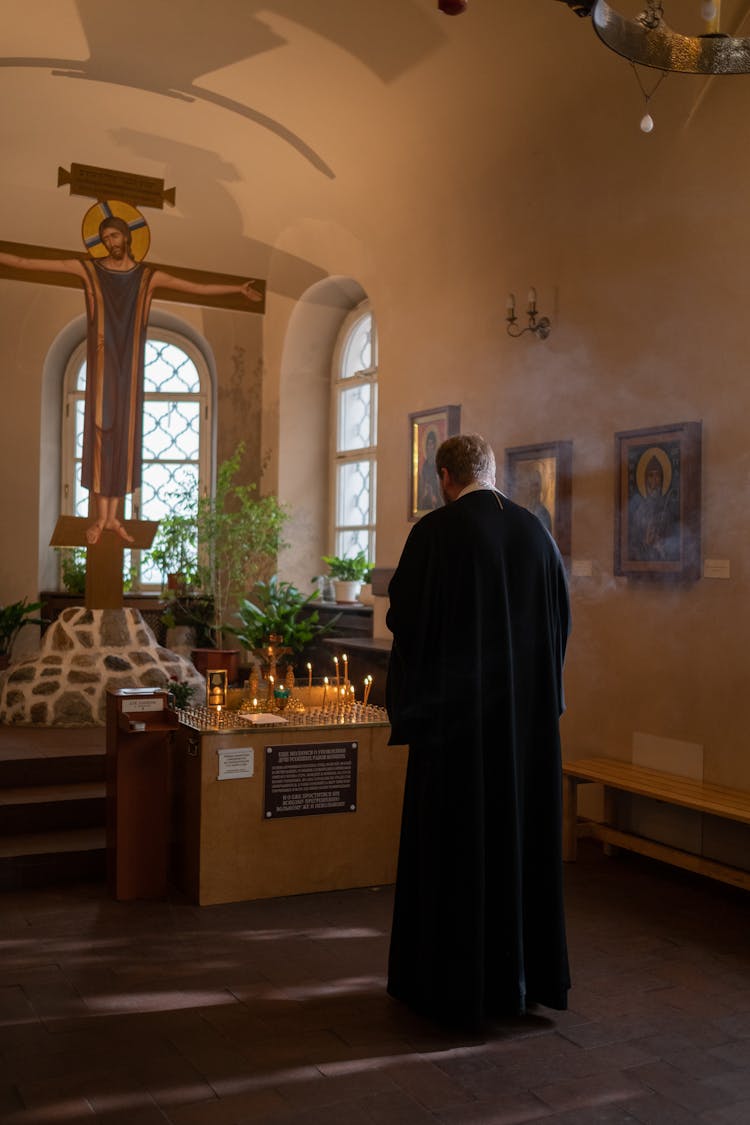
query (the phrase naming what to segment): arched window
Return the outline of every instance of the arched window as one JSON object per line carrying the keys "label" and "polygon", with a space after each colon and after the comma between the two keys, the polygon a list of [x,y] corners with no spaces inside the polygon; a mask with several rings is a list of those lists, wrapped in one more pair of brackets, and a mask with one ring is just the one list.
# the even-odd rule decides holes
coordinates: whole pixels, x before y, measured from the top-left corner
{"label": "arched window", "polygon": [[332,466],[333,526],[332,530],[333,554],[342,557],[352,557],[364,549],[369,560],[375,559],[377,458],[377,331],[369,306],[365,301],[348,315],[340,332],[334,358],[333,386],[333,445]]}
{"label": "arched window", "polygon": [[[149,331],[145,352],[143,434],[143,468],[140,486],[125,501],[125,517],[157,521],[173,509],[175,490],[187,486],[199,492],[207,492],[210,475],[210,381],[207,365],[198,348],[186,338],[165,328],[155,328]],[[84,340],[72,354],[65,371],[62,446],[61,513],[84,517],[88,516],[88,490],[81,487],[80,476],[83,436],[84,401],[86,385],[86,344]],[[146,557],[146,552],[125,552],[134,588],[160,588],[161,576]]]}

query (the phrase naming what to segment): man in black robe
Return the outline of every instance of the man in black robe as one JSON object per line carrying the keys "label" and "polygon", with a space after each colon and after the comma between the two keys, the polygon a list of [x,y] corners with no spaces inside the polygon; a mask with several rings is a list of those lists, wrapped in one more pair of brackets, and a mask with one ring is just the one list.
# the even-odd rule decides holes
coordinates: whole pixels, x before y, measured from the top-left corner
{"label": "man in black robe", "polygon": [[564,1010],[569,984],[562,888],[560,716],[563,710],[562,668],[570,621],[566,574],[554,540],[536,517],[495,490],[495,459],[489,444],[476,434],[451,437],[439,447],[436,460],[446,506],[424,516],[412,529],[390,586],[388,624],[394,636],[387,688],[392,744],[409,744],[409,751],[387,986],[391,995],[432,1019],[475,1028],[485,1019],[525,1013],[531,1003]]}

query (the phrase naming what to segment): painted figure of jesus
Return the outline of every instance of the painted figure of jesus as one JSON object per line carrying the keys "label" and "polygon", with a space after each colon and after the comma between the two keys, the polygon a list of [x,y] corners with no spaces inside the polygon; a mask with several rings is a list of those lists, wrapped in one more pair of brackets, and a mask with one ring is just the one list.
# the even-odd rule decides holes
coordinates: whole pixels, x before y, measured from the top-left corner
{"label": "painted figure of jesus", "polygon": [[106,252],[102,258],[78,259],[31,259],[0,252],[0,264],[17,269],[72,274],[81,279],[86,297],[87,319],[87,367],[81,483],[93,496],[93,520],[85,535],[90,546],[98,542],[104,529],[112,530],[126,542],[134,542],[120,519],[120,502],[139,485],[141,476],[144,355],[148,317],[154,290],[164,289],[196,295],[221,295],[240,293],[250,301],[262,301],[251,280],[241,284],[206,284],[186,280],[135,260],[132,249],[132,229],[127,221],[110,212],[100,221],[97,240]]}

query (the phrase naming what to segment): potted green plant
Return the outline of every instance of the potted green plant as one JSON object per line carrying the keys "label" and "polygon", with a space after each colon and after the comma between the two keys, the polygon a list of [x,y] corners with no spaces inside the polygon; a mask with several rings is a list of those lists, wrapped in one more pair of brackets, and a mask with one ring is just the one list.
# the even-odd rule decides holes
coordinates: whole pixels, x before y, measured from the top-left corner
{"label": "potted green plant", "polygon": [[180,497],[185,511],[174,511],[160,519],[152,548],[148,553],[148,557],[161,573],[164,586],[168,590],[183,591],[190,588],[196,581],[198,569],[197,556],[197,520],[196,505],[192,496],[187,498],[181,492]]}
{"label": "potted green plant", "polygon": [[323,556],[323,562],[328,566],[330,575],[333,582],[336,602],[340,604],[350,604],[356,602],[359,593],[363,582],[367,581],[371,573],[373,564],[369,562],[365,551],[361,550],[353,557],[329,556]]}
{"label": "potted green plant", "polygon": [[[230,623],[231,612],[248,590],[252,590],[258,581],[266,579],[273,573],[279,551],[282,546],[282,530],[289,513],[274,495],[259,497],[256,483],[240,484],[235,479],[240,468],[245,446],[240,442],[231,458],[219,465],[215,495],[198,498],[196,509],[196,523],[199,548],[198,583],[202,592],[212,600],[213,620],[209,630],[212,643],[217,650],[221,645],[223,632]],[[231,682],[239,667],[239,651],[235,649],[229,669]],[[199,666],[203,655],[195,653],[192,660]],[[208,657],[214,667],[225,667],[226,663],[216,665],[214,657]]]}
{"label": "potted green plant", "polygon": [[175,677],[171,677],[166,684],[170,706],[174,709],[184,709],[188,707],[192,696],[195,690],[195,685],[185,681],[180,681]]}
{"label": "potted green plant", "polygon": [[6,668],[10,662],[13,647],[19,633],[23,626],[29,624],[43,625],[47,622],[35,615],[41,607],[41,602],[29,603],[27,597],[23,599],[0,607],[0,668]]}
{"label": "potted green plant", "polygon": [[62,583],[67,593],[75,595],[84,595],[86,583],[86,569],[87,553],[85,548],[80,547],[72,548],[56,548],[60,558],[60,575]]}
{"label": "potted green plant", "polygon": [[[209,595],[185,590],[167,589],[165,592],[166,606],[160,617],[161,622],[170,630],[189,630],[190,641],[185,646],[190,649],[204,649],[213,647],[213,634],[212,629],[215,618],[213,602]],[[168,637],[168,647],[175,647]],[[183,647],[180,643],[178,650]]]}
{"label": "potted green plant", "polygon": [[318,590],[306,595],[290,582],[281,581],[275,574],[267,581],[260,580],[253,591],[253,601],[246,597],[240,601],[237,611],[242,626],[228,629],[248,651],[255,652],[263,648],[271,636],[280,638],[280,643],[291,651],[294,656],[299,656],[310,643],[330,630],[338,619],[339,614],[325,625],[320,624],[318,610],[307,611],[311,603],[319,597]]}

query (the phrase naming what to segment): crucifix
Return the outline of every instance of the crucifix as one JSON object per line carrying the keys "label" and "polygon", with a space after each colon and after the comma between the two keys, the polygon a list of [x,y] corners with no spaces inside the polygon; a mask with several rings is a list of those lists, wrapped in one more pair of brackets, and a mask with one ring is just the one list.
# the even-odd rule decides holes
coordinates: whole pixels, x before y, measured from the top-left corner
{"label": "crucifix", "polygon": [[49,545],[59,547],[84,547],[87,551],[85,606],[90,609],[115,609],[123,607],[123,553],[128,546],[139,549],[150,548],[159,521],[131,520],[121,521],[131,541],[127,542],[118,534],[111,530],[104,530],[94,546],[87,541],[87,530],[90,525],[90,518],[70,516],[59,516]]}
{"label": "crucifix", "polygon": [[147,548],[152,542],[157,522],[121,519],[123,498],[140,486],[144,352],[149,311],[154,296],[163,294],[203,304],[231,298],[247,310],[249,302],[264,304],[264,292],[254,281],[231,278],[207,281],[186,270],[176,271],[144,263],[150,242],[148,224],[135,204],[162,207],[164,199],[174,204],[174,189],[164,193],[162,181],[84,165],[73,165],[70,175],[62,170],[57,184],[70,183],[71,193],[92,196],[98,200],[83,217],[83,239],[87,254],[61,257],[57,251],[45,251],[31,257],[18,253],[15,245],[0,242],[0,275],[84,287],[87,316],[87,365],[81,482],[89,492],[89,519],[64,516],[59,519],[50,544],[56,546],[84,546],[87,551],[86,607],[115,608],[122,605],[122,553],[125,547]]}

